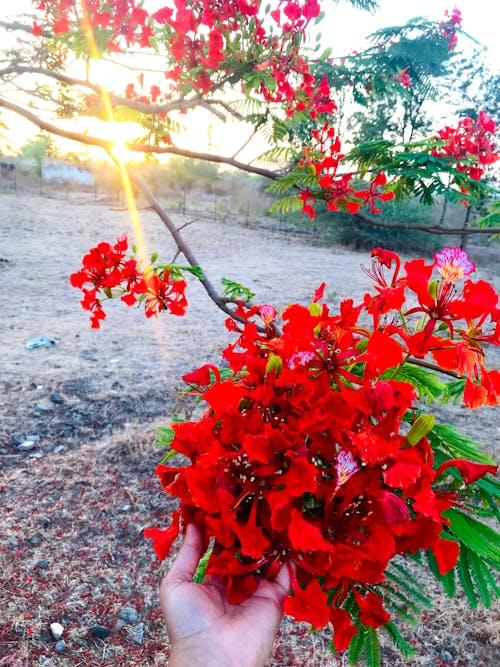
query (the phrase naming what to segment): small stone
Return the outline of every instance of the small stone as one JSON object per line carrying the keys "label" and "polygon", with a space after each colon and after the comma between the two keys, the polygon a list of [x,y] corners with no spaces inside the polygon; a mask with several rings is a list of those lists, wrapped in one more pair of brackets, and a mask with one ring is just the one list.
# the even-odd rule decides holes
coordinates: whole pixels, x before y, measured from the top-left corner
{"label": "small stone", "polygon": [[25,440],[22,442],[17,446],[18,450],[23,451],[30,451],[34,449],[35,447],[35,442],[34,442],[30,440]]}
{"label": "small stone", "polygon": [[452,654],[448,651],[443,649],[440,653],[440,657],[443,662],[448,663],[452,663],[454,662],[454,658]]}
{"label": "small stone", "polygon": [[96,625],[97,626],[93,626],[90,630],[92,637],[100,639],[104,639],[109,638],[110,634],[109,630],[105,627],[104,626]]}
{"label": "small stone", "polygon": [[40,439],[40,435],[38,434],[31,434],[26,436],[26,440],[29,441],[34,442],[38,442]]}
{"label": "small stone", "polygon": [[58,622],[54,622],[50,624],[50,629],[52,636],[56,641],[60,640],[62,636],[64,631],[64,627],[59,623]]}
{"label": "small stone", "polygon": [[65,451],[68,449],[63,445],[58,445],[54,447],[53,452],[54,453],[60,453]]}
{"label": "small stone", "polygon": [[131,509],[131,505],[130,504],[127,504],[123,505],[120,509],[123,511],[129,511]]}
{"label": "small stone", "polygon": [[28,542],[34,546],[37,546],[40,542],[40,535],[38,534],[34,534],[28,538]]}
{"label": "small stone", "polygon": [[40,459],[43,457],[43,453],[41,452],[33,452],[35,453],[31,453],[30,456],[31,459]]}
{"label": "small stone", "polygon": [[48,563],[46,560],[42,559],[35,564],[35,566],[39,569],[47,569],[48,565]]}
{"label": "small stone", "polygon": [[137,611],[132,607],[126,606],[120,611],[119,618],[126,622],[131,623],[135,622],[139,619],[139,615]]}
{"label": "small stone", "polygon": [[64,652],[66,648],[66,644],[64,640],[60,640],[55,644],[55,648],[57,652],[62,653]]}
{"label": "small stone", "polygon": [[57,404],[63,404],[64,402],[64,397],[58,392],[52,392],[49,396],[50,399],[52,403]]}
{"label": "small stone", "polygon": [[51,407],[44,404],[37,404],[35,408],[35,410],[39,413],[44,414],[52,411],[52,409]]}
{"label": "small stone", "polygon": [[145,633],[145,628],[144,623],[140,623],[133,627],[128,628],[128,632],[134,643],[140,646],[143,644]]}
{"label": "small stone", "polygon": [[52,443],[47,443],[44,447],[44,449],[45,453],[49,453],[53,451],[55,449],[55,445]]}

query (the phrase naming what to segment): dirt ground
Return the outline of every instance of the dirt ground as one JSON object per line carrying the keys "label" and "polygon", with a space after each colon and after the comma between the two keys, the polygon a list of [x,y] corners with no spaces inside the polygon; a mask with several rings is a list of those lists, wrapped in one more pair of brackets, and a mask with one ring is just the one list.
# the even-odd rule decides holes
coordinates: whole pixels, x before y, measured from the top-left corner
{"label": "dirt ground", "polygon": [[[188,409],[179,394],[181,375],[209,361],[215,362],[228,339],[223,316],[194,281],[187,292],[190,306],[184,319],[169,316],[153,321],[119,303],[108,304],[108,318],[99,332],[90,329],[86,315],[79,307],[79,294],[68,283],[68,274],[79,268],[83,253],[100,240],[112,241],[125,231],[133,238],[128,212],[83,194],[72,194],[69,199],[0,193],[0,559],[0,666],[35,666],[166,665],[170,649],[158,608],[158,583],[168,564],[159,563],[141,533],[146,526],[165,525],[175,504],[159,491],[153,470],[162,453],[154,446],[155,428]],[[348,296],[361,297],[369,283],[359,266],[369,264],[368,253],[320,247],[269,229],[254,229],[201,219],[185,228],[185,237],[213,282],[224,276],[242,283],[256,292],[255,303],[271,303],[279,308],[294,300],[306,300],[324,279],[331,304]],[[436,606],[417,628],[407,628],[407,637],[418,649],[418,657],[406,662],[385,645],[382,663],[387,666],[443,667],[447,665],[493,667],[500,664],[500,610],[469,610],[462,599],[448,601],[430,584]],[[328,632],[311,634],[306,626],[284,620],[268,667],[346,665],[346,656],[330,656]],[[494,453],[500,430],[499,409],[471,412],[458,407],[441,411],[441,415],[481,441]],[[167,262],[175,255],[171,241],[151,211],[139,211],[146,245]],[[500,287],[500,269],[494,251],[477,251],[478,275]],[[63,644],[56,644],[48,628],[53,621],[64,625]],[[55,340],[52,346],[27,349],[26,343],[41,335]],[[135,621],[122,622],[119,615],[128,606],[138,612]],[[106,628],[109,637],[95,637],[96,627]],[[188,217],[177,216],[179,225],[192,220]]]}

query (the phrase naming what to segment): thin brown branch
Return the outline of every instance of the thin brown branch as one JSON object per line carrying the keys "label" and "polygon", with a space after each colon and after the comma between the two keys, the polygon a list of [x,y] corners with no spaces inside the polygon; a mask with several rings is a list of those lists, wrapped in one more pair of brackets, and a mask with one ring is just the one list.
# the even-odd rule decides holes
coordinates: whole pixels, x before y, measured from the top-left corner
{"label": "thin brown branch", "polygon": [[387,229],[416,230],[438,235],[449,235],[458,234],[460,235],[464,233],[469,234],[496,234],[500,233],[500,227],[471,227],[466,229],[450,227],[446,228],[435,226],[429,226],[416,224],[394,223],[389,223],[376,220],[361,213],[357,213],[353,215],[363,222],[370,225]]}
{"label": "thin brown branch", "polygon": [[109,153],[112,149],[114,145],[113,141],[106,140],[82,133],[64,129],[49,122],[42,119],[27,109],[0,97],[0,107],[11,111],[25,118],[40,128],[52,134],[88,145],[99,146]]}
{"label": "thin brown branch", "polygon": [[[130,181],[139,188],[151,207],[162,221],[173,239],[178,249],[184,256],[188,262],[192,267],[202,267],[181,235],[175,224],[163,207],[144,181],[127,170]],[[200,281],[210,298],[216,305],[220,309],[232,318],[243,323],[246,321],[238,315],[227,305],[230,302],[217,292],[216,288],[204,274]]]}
{"label": "thin brown branch", "polygon": [[431,370],[441,374],[447,375],[457,380],[458,375],[452,371],[446,370],[433,363],[425,361],[420,359],[414,358],[407,359],[407,363]]}
{"label": "thin brown branch", "polygon": [[169,154],[222,164],[226,164],[239,170],[260,175],[269,179],[275,180],[280,178],[280,173],[236,160],[234,158],[207,153],[198,152],[180,148],[175,146],[157,146],[145,144],[133,144],[127,143],[126,147],[130,150],[138,152],[164,154]]}
{"label": "thin brown branch", "polygon": [[[207,101],[202,101],[200,96],[197,95],[190,99],[184,99],[180,98],[174,101],[163,104],[146,104],[120,96],[106,90],[106,93],[113,105],[126,107],[144,114],[153,115],[168,113],[174,111],[191,109],[197,106],[204,106],[205,108],[211,104]],[[76,86],[88,89],[99,95],[102,94],[103,87],[90,81],[69,76],[61,72],[54,71],[39,67],[19,65],[11,65],[0,70],[0,78],[12,74],[34,74],[41,75],[60,82],[70,86]],[[219,117],[225,118],[219,111],[218,113]]]}

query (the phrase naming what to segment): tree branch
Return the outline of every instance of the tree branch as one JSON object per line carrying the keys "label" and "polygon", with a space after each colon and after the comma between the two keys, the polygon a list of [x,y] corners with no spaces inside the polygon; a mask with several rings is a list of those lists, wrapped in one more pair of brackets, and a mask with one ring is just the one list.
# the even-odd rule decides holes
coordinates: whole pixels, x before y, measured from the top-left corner
{"label": "tree branch", "polygon": [[212,154],[193,151],[172,146],[156,146],[145,144],[133,144],[127,143],[126,147],[130,150],[138,152],[164,154],[169,154],[222,164],[226,164],[239,170],[260,175],[272,180],[280,179],[280,174],[274,171],[241,162],[233,158],[229,157]]}
{"label": "tree branch", "polygon": [[[136,185],[141,191],[151,207],[162,221],[173,239],[179,251],[184,255],[190,266],[202,268],[200,264],[197,260],[192,251],[182,237],[178,228],[149,188],[143,180],[133,174],[127,169],[127,173],[130,181]],[[223,297],[219,294],[211,281],[204,274],[200,281],[210,298],[216,305],[221,310],[235,320],[245,323],[245,320],[234,312],[227,304],[233,302]],[[264,331],[266,330],[257,325],[259,330]]]}
{"label": "tree branch", "polygon": [[[172,111],[187,110],[197,106],[210,107],[210,102],[206,100],[202,100],[201,96],[197,95],[190,99],[179,99],[169,103],[161,104],[146,104],[120,96],[108,91],[106,91],[112,104],[119,106],[123,106],[147,115],[154,115],[168,113]],[[48,70],[44,68],[38,67],[19,65],[12,65],[0,70],[0,78],[9,74],[38,74],[53,79],[70,86],[77,86],[85,88],[98,94],[102,94],[103,87],[90,81],[69,76],[60,72]],[[218,112],[219,117],[225,118]],[[217,113],[210,109],[212,112]]]}
{"label": "tree branch", "polygon": [[[431,234],[442,235],[456,234],[460,235],[464,233],[463,228],[445,228],[437,226],[430,226],[414,224],[395,223],[389,223],[382,221],[375,220],[361,213],[357,213],[353,215],[363,222],[370,225],[387,229],[413,230],[426,232]],[[470,227],[465,230],[465,234],[496,234],[500,233],[500,227]]]}

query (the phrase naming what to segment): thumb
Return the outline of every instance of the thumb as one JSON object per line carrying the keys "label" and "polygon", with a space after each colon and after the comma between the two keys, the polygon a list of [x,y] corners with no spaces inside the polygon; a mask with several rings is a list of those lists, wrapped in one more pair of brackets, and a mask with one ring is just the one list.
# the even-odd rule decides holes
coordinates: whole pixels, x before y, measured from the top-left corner
{"label": "thumb", "polygon": [[184,540],[171,568],[164,580],[164,585],[167,586],[183,582],[191,582],[203,552],[203,541],[201,531],[193,524],[188,524],[186,528],[186,532]]}

